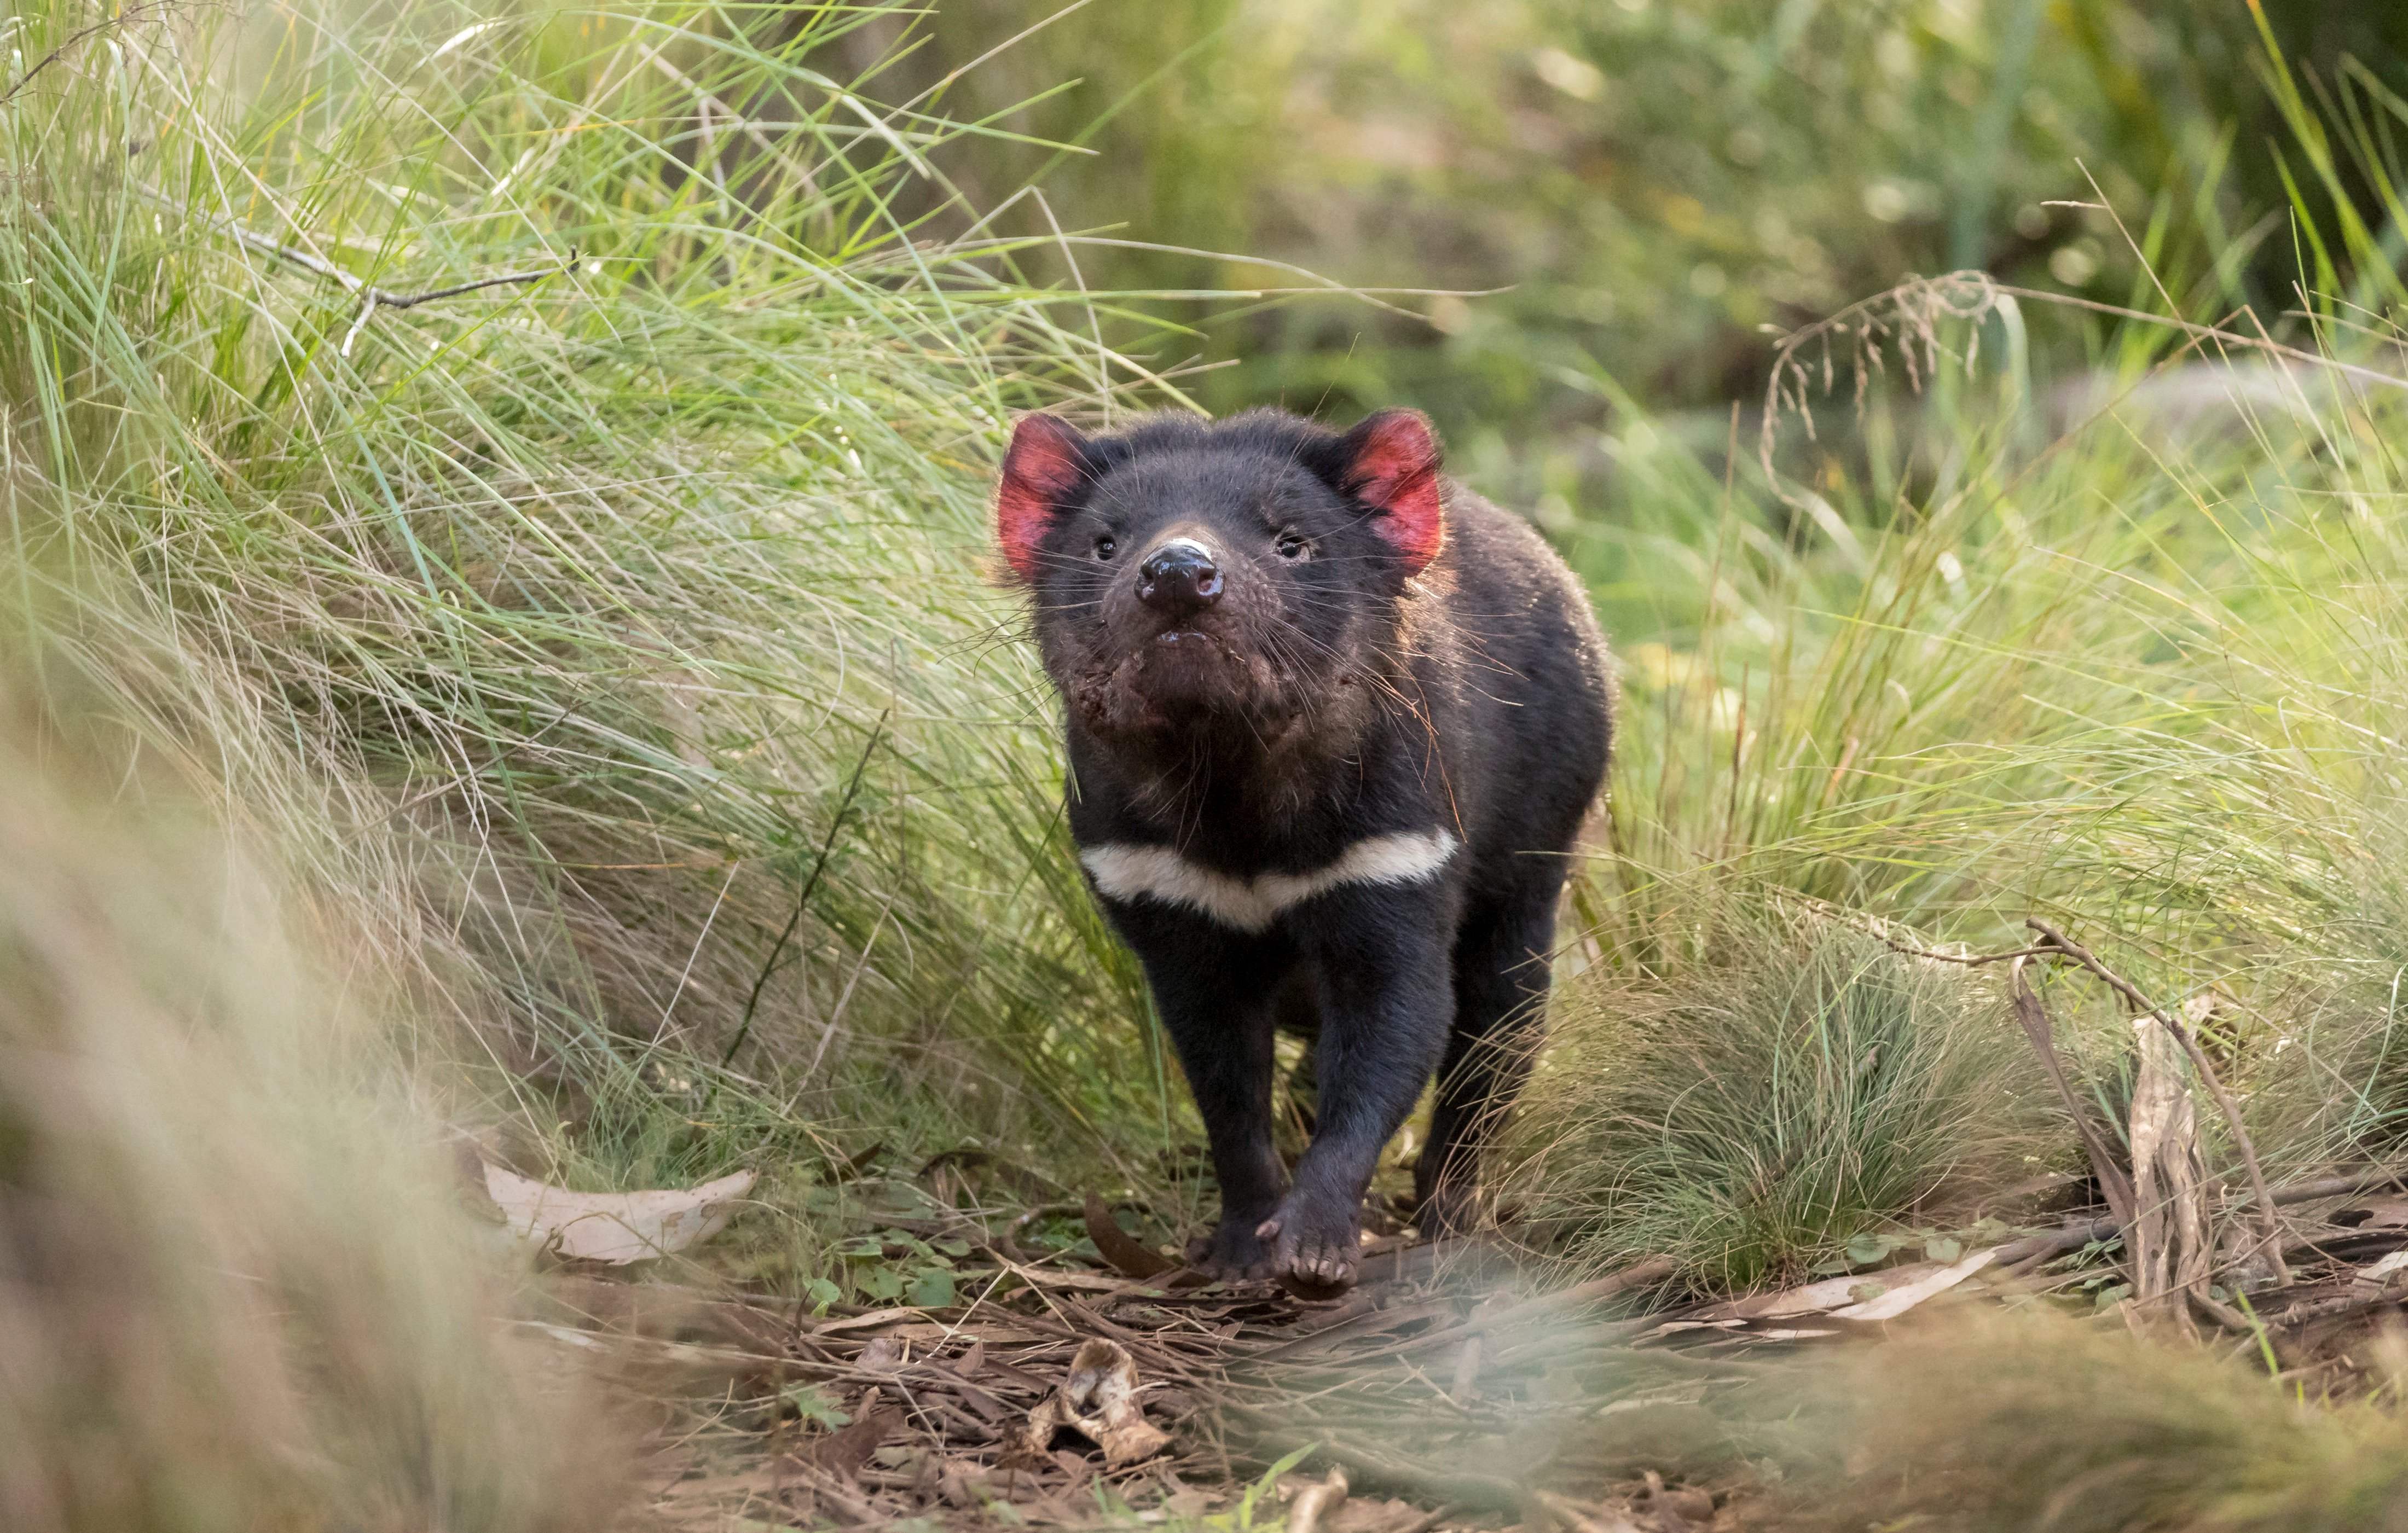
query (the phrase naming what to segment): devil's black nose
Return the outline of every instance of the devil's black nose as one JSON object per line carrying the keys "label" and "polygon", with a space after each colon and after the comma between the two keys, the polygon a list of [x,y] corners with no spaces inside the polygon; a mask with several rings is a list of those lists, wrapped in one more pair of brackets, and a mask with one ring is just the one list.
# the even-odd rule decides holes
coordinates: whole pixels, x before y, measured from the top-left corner
{"label": "devil's black nose", "polygon": [[1139,568],[1138,595],[1147,606],[1175,616],[1199,611],[1215,604],[1222,595],[1225,581],[1209,550],[1191,540],[1179,539],[1167,543],[1145,559]]}

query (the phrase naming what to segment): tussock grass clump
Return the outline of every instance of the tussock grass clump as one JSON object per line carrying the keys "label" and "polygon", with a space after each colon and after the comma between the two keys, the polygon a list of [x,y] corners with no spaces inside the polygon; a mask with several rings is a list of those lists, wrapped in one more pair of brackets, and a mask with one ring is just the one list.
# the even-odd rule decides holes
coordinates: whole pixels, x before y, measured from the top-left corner
{"label": "tussock grass clump", "polygon": [[1810,1475],[1789,1488],[1798,1498],[1785,1515],[1765,1508],[1767,1526],[1791,1528],[1913,1527],[1972,1532],[2127,1533],[2146,1528],[2217,1533],[2354,1533],[2408,1526],[2408,1426],[2377,1405],[2309,1403],[2243,1367],[2111,1331],[2027,1317],[1981,1323],[1956,1314],[1943,1333],[1872,1349],[1823,1387],[1847,1401],[1827,1422],[1845,1467],[1844,1482]]}
{"label": "tussock grass clump", "polygon": [[[1009,413],[1035,400],[1104,412],[1133,375],[1057,294],[1025,284],[945,176],[959,143],[993,130],[892,100],[836,46],[883,7],[627,0],[595,8],[408,4],[99,9],[47,0],[10,18],[9,45],[29,64],[61,51],[0,107],[0,580],[24,595],[42,676],[92,700],[85,722],[190,767],[221,811],[276,838],[438,1006],[472,1023],[497,1097],[556,1140],[560,1175],[644,1184],[707,1174],[749,1153],[806,1164],[849,1129],[915,1145],[1065,1143],[1096,1159],[1163,1111],[1162,1062],[1131,1039],[1137,977],[1104,935],[1066,854],[1041,679],[1008,633],[1014,609],[983,580],[983,468]],[[515,278],[406,307],[380,301]]]}
{"label": "tussock grass clump", "polygon": [[1949,1212],[1956,1196],[1981,1189],[2054,1152],[2053,1117],[2023,1042],[1988,983],[1962,969],[1899,954],[1871,936],[1827,921],[1724,911],[1706,940],[1716,960],[1667,981],[1596,969],[1569,988],[1556,1010],[1555,1039],[1519,1116],[1525,1156],[1517,1169],[1541,1217],[1566,1222],[1576,1255],[1599,1265],[1670,1254],[1694,1287],[1735,1291],[1797,1278],[1857,1235]]}
{"label": "tussock grass clump", "polygon": [[[167,810],[100,819],[60,790],[75,774],[53,742],[36,753],[0,724],[0,1522],[15,1533],[247,1533],[264,1527],[372,1533],[439,1527],[465,1533],[580,1533],[612,1525],[624,1480],[624,1447],[586,1406],[564,1360],[531,1356],[502,1318],[509,1294],[446,1178],[435,1137],[399,1088],[364,954],[343,928],[288,903],[265,867]],[[90,771],[85,780],[131,786],[123,772]]]}

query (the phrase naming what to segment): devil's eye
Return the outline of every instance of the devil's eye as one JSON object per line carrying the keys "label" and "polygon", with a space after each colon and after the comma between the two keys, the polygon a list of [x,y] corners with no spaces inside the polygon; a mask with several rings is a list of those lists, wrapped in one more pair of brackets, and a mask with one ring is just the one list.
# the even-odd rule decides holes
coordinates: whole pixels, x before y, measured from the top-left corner
{"label": "devil's eye", "polygon": [[1283,559],[1296,560],[1303,557],[1311,545],[1301,537],[1292,533],[1281,535],[1276,544],[1276,551]]}
{"label": "devil's eye", "polygon": [[1117,547],[1115,538],[1108,534],[1097,538],[1094,546],[1095,556],[1099,560],[1110,560],[1115,554]]}

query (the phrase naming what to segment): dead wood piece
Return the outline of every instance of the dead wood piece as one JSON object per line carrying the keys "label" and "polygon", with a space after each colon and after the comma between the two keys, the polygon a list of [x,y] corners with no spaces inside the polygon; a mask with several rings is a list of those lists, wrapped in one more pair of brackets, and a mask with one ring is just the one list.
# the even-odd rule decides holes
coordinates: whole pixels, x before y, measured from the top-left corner
{"label": "dead wood piece", "polygon": [[2181,1050],[2163,1029],[2144,1026],[2137,1038],[2139,1067],[2131,1102],[2128,1139],[2134,1171],[2135,1214],[2128,1232],[2135,1302],[2172,1323],[2179,1333],[2196,1339],[2197,1332],[2186,1296],[2205,1297],[2212,1265],[2204,1195],[2206,1176],[2192,1098],[2183,1077]]}
{"label": "dead wood piece", "polygon": [[2274,1200],[2269,1189],[2254,1142],[2243,1123],[2238,1106],[2186,1026],[2170,1011],[2153,1002],[2086,948],[2072,941],[2046,923],[2031,917],[2026,924],[2051,945],[2103,981],[2141,1014],[2155,1018],[2176,1040],[2217,1104],[2248,1176],[2261,1221],[2263,1249],[2278,1284],[2289,1282],[2289,1275],[2281,1256],[2282,1233]]}

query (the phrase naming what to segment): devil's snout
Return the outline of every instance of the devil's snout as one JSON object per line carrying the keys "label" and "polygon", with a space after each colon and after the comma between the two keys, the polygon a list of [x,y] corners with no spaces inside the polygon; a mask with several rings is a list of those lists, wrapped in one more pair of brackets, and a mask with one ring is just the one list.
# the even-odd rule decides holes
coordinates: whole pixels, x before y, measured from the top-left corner
{"label": "devil's snout", "polygon": [[1161,545],[1144,559],[1138,569],[1138,596],[1150,609],[1173,617],[1182,617],[1201,611],[1218,603],[1224,590],[1224,579],[1211,551],[1192,538],[1175,538]]}

